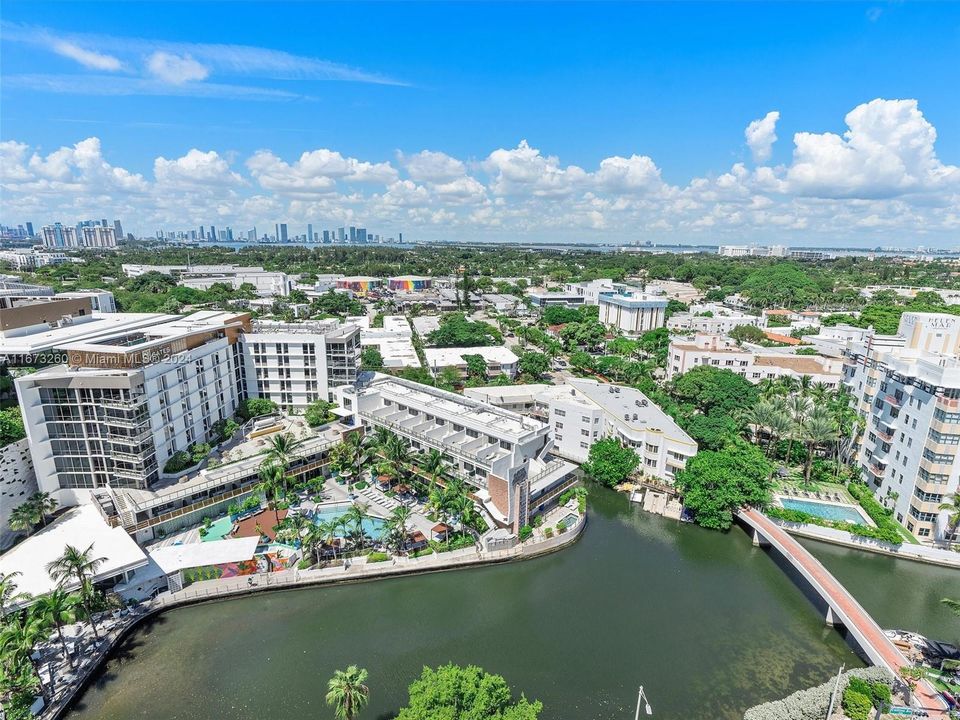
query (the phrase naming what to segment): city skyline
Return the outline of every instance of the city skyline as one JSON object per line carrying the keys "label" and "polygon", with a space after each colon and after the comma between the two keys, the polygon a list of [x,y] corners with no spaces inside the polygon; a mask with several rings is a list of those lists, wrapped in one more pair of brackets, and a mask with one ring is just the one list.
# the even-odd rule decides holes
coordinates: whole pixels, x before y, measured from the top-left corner
{"label": "city skyline", "polygon": [[[956,246],[960,227],[960,109],[957,98],[937,83],[937,71],[956,59],[957,7],[920,5],[740,6],[613,6],[603,19],[578,4],[558,8],[532,32],[497,31],[496,20],[534,18],[529,6],[445,8],[425,18],[421,7],[405,14],[388,5],[366,25],[363,48],[341,36],[359,10],[340,6],[282,7],[253,32],[245,8],[217,44],[195,42],[219,6],[176,7],[158,23],[142,7],[59,6],[55,28],[41,4],[11,8],[1,28],[4,57],[0,179],[5,195],[0,222],[14,226],[41,216],[122,216],[133,234],[150,237],[158,226],[272,227],[280,216],[292,226],[376,225],[385,237],[405,231],[410,240],[721,244],[734,243],[872,247],[884,245]],[[272,33],[280,24],[324,23],[323,43]],[[634,38],[634,49],[577,41],[613,30]],[[419,20],[440,38],[430,48],[406,41]],[[443,33],[455,25],[477,42],[456,44]],[[62,107],[37,117],[31,106],[53,99]]]}

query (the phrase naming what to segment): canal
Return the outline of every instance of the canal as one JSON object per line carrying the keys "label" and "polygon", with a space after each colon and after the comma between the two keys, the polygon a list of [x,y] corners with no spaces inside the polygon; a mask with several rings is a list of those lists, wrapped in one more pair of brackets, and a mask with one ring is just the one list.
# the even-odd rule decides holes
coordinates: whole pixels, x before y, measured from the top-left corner
{"label": "canal", "polygon": [[[170,611],[136,633],[102,672],[70,716],[71,720],[193,720],[201,717],[228,720],[292,720],[333,717],[323,700],[326,682],[334,670],[355,662],[370,670],[371,703],[363,718],[386,720],[405,702],[407,686],[425,665],[473,663],[505,676],[512,687],[544,702],[543,719],[622,720],[632,718],[638,684],[648,689],[655,716],[664,720],[739,719],[747,707],[823,681],[843,663],[849,667],[863,664],[781,569],[738,528],[725,535],[643,514],[615,492],[591,489],[589,524],[581,541],[563,552],[526,562],[347,586],[273,593]],[[813,543],[809,546],[885,626],[906,627],[952,641],[960,632],[938,602],[945,594],[960,598],[960,573]]]}

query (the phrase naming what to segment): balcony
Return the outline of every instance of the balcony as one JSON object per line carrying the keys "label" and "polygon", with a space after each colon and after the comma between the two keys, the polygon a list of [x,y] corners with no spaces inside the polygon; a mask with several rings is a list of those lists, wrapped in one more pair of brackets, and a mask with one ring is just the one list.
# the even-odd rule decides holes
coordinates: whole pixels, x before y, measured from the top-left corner
{"label": "balcony", "polygon": [[899,398],[895,395],[887,394],[884,399],[892,406],[897,408],[901,408],[903,404],[903,399]]}
{"label": "balcony", "polygon": [[875,476],[880,478],[884,477],[886,466],[876,463],[869,463],[868,467],[871,473]]}
{"label": "balcony", "polygon": [[874,433],[880,438],[887,442],[893,441],[894,437],[894,432],[891,430],[887,430],[877,427]]}

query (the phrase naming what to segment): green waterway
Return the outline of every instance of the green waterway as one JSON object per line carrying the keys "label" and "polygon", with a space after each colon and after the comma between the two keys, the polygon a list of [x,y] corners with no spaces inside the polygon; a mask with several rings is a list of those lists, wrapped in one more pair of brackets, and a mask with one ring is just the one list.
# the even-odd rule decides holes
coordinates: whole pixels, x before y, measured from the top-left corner
{"label": "green waterway", "polygon": [[[657,718],[671,720],[740,718],[745,708],[824,681],[843,662],[849,667],[863,665],[838,633],[825,627],[817,609],[766,552],[753,547],[743,530],[720,534],[642,513],[621,495],[592,488],[589,523],[581,540],[570,549],[531,561],[337,587],[271,593],[170,611],[136,633],[81,699],[70,720],[296,719],[333,717],[323,702],[326,681],[335,670],[356,662],[370,670],[371,703],[361,718],[385,720],[406,700],[406,688],[424,664],[475,663],[505,676],[514,688],[545,702],[544,719],[627,720],[633,717],[637,685],[646,685]],[[960,629],[936,603],[944,595],[960,596],[960,573],[810,542],[809,546],[883,625],[910,628],[947,640],[956,639]]]}

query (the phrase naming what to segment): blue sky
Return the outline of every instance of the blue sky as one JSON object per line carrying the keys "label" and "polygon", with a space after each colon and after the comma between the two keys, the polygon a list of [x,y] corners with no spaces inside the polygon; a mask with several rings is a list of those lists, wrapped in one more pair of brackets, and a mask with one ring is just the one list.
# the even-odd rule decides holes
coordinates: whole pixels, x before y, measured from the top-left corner
{"label": "blue sky", "polygon": [[[241,227],[286,220],[323,227],[355,222],[424,239],[569,239],[607,241],[752,242],[960,245],[960,94],[950,86],[960,66],[960,5],[945,3],[547,4],[71,3],[5,2],[3,15],[0,138],[4,143],[2,223],[118,214],[142,229],[192,227],[200,218]],[[747,125],[776,112],[751,146],[744,135]],[[407,165],[424,150],[430,153],[412,172]],[[795,133],[811,134],[804,150],[795,143]],[[852,137],[846,116],[859,107]]]}

